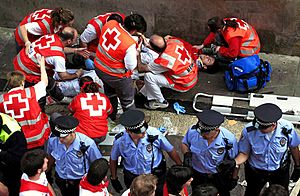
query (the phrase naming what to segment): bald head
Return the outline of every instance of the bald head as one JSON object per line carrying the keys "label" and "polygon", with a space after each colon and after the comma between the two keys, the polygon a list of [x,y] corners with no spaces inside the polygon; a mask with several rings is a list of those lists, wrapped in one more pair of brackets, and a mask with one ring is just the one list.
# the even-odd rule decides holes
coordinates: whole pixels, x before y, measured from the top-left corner
{"label": "bald head", "polygon": [[155,51],[159,53],[161,53],[165,50],[167,45],[165,40],[162,36],[155,34],[151,36],[150,39],[149,43],[150,43],[151,48]]}
{"label": "bald head", "polygon": [[70,46],[74,44],[76,42],[78,35],[77,30],[75,28],[67,26],[68,27],[64,27],[64,28],[59,34],[59,36],[63,42],[67,42],[65,44],[66,46]]}

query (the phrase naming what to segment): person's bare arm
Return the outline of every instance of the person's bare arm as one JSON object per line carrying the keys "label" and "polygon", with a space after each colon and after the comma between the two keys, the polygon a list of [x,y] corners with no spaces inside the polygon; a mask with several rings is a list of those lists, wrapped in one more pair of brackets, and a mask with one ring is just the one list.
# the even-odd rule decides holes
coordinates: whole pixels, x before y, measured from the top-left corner
{"label": "person's bare arm", "polygon": [[70,80],[78,78],[82,76],[84,72],[82,69],[80,69],[75,72],[76,73],[71,74],[67,72],[58,72],[58,74],[61,80]]}
{"label": "person's bare arm", "polygon": [[235,159],[236,163],[236,165],[240,165],[247,161],[248,157],[249,159],[249,154],[247,153],[240,152]]}
{"label": "person's bare arm", "polygon": [[42,83],[43,81],[46,87],[48,84],[48,78],[47,73],[45,67],[45,60],[44,56],[42,56],[38,54],[37,57],[38,64],[40,65],[41,79]]}
{"label": "person's bare arm", "polygon": [[174,147],[173,150],[169,152],[168,153],[168,154],[173,161],[178,165],[181,165],[182,163],[182,162],[178,154],[175,149]]}
{"label": "person's bare arm", "polygon": [[64,50],[65,53],[68,54],[77,54],[85,58],[89,58],[90,53],[87,49],[86,47],[81,48],[77,48],[65,47]]}
{"label": "person's bare arm", "polygon": [[143,64],[141,61],[141,56],[139,53],[137,56],[137,68],[138,72],[142,73],[145,72],[150,72],[150,71],[147,65]]}
{"label": "person's bare arm", "polygon": [[300,159],[299,150],[298,146],[294,147],[290,147],[290,150],[294,161],[294,165],[296,166],[300,166]]}
{"label": "person's bare arm", "polygon": [[181,146],[181,150],[184,155],[185,153],[190,151],[188,146],[186,144],[182,143]]}
{"label": "person's bare arm", "polygon": [[48,188],[52,195],[52,196],[56,196],[55,192],[53,188],[50,184],[49,182],[48,184]]}
{"label": "person's bare arm", "polygon": [[116,179],[117,177],[117,160],[112,160],[110,157],[110,165],[111,179]]}
{"label": "person's bare arm", "polygon": [[9,196],[9,192],[7,186],[6,186],[2,183],[0,181],[0,195],[3,196]]}
{"label": "person's bare arm", "polygon": [[24,44],[25,42],[25,48],[26,46],[25,51],[26,55],[28,55],[31,43],[29,40],[28,35],[27,28],[26,30],[25,25],[21,25],[20,28],[21,34],[23,38]]}

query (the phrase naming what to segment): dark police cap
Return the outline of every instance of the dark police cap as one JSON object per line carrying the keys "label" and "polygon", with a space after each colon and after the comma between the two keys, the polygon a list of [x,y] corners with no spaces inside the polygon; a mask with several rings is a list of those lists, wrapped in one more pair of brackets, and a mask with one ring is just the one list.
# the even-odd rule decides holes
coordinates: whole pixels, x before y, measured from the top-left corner
{"label": "dark police cap", "polygon": [[147,123],[145,121],[145,115],[142,111],[138,110],[126,110],[120,117],[120,124],[124,126],[125,128],[125,129],[138,134],[138,133],[142,133],[146,131],[147,127]]}
{"label": "dark police cap", "polygon": [[282,112],[280,108],[276,105],[271,103],[266,103],[259,106],[254,109],[254,114],[256,118],[256,122],[261,125],[264,126],[268,126],[275,122],[277,122],[282,116]]}
{"label": "dark police cap", "polygon": [[196,115],[199,121],[198,124],[200,130],[205,131],[210,131],[215,129],[219,127],[224,121],[224,116],[220,113],[214,110],[204,110],[200,113],[197,113]]}
{"label": "dark police cap", "polygon": [[79,122],[75,117],[71,116],[58,116],[53,122],[55,126],[53,132],[54,135],[58,137],[65,137],[69,134],[74,132],[75,131],[77,126],[78,126]]}

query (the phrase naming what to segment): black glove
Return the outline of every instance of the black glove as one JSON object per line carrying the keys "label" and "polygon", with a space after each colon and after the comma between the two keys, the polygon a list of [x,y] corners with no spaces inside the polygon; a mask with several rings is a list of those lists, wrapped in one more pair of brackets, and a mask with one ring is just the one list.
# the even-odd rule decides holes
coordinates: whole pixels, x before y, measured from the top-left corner
{"label": "black glove", "polygon": [[186,152],[184,155],[183,166],[190,167],[192,167],[192,152]]}
{"label": "black glove", "polygon": [[119,193],[123,190],[123,188],[118,178],[114,179],[110,179],[112,185],[116,192]]}
{"label": "black glove", "polygon": [[296,166],[295,168],[294,166],[294,169],[290,179],[294,182],[297,182],[300,176],[300,166]]}
{"label": "black glove", "polygon": [[236,163],[234,159],[230,160],[224,160],[218,165],[216,169],[219,174],[223,175],[227,175],[233,172],[236,165]]}

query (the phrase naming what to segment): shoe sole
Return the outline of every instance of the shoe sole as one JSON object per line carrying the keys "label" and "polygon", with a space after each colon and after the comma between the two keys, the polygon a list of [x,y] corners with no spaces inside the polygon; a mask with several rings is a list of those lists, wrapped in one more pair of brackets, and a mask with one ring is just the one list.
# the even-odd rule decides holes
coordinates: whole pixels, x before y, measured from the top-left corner
{"label": "shoe sole", "polygon": [[167,108],[169,105],[168,105],[161,107],[163,106],[158,106],[150,107],[149,105],[145,104],[144,105],[145,108],[150,110],[163,109]]}

